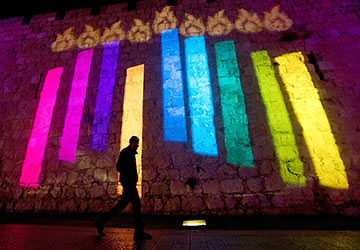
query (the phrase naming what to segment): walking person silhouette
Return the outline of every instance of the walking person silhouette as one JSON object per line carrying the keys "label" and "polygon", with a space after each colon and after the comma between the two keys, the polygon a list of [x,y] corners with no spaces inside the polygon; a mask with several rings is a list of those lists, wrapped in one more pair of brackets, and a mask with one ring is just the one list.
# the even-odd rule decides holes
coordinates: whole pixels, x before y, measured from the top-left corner
{"label": "walking person silhouette", "polygon": [[144,232],[144,226],[141,213],[141,207],[140,200],[136,186],[138,180],[138,176],[136,166],[136,160],[135,156],[137,153],[137,149],[139,145],[139,138],[135,136],[132,136],[129,141],[129,146],[121,150],[116,166],[117,171],[120,173],[120,182],[123,188],[123,193],[118,203],[107,213],[99,220],[95,224],[99,236],[105,236],[103,231],[105,223],[118,213],[124,209],[128,205],[129,201],[132,205],[133,218],[135,223],[134,241],[149,239],[153,238],[151,235]]}

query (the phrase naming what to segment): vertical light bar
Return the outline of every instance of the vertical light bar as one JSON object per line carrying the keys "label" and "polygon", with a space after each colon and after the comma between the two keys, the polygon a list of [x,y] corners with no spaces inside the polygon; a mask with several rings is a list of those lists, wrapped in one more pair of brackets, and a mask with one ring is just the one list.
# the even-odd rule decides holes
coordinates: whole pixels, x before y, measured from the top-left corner
{"label": "vertical light bar", "polygon": [[126,78],[124,94],[123,109],[122,124],[121,131],[120,148],[121,150],[129,145],[129,140],[131,136],[135,136],[139,137],[140,141],[139,146],[137,150],[138,154],[136,156],[137,170],[139,179],[137,187],[140,196],[141,194],[142,170],[142,147],[143,143],[142,139],[143,131],[143,101],[144,79],[144,64],[136,66],[127,69],[126,74]]}
{"label": "vertical light bar", "polygon": [[114,41],[105,43],[104,48],[102,60],[101,70],[97,96],[92,130],[92,134],[90,147],[95,150],[100,151],[106,151],[107,140],[108,130],[110,120],[112,99],[116,72],[117,62],[119,51],[120,41]]}
{"label": "vertical light bar", "polygon": [[186,142],[187,138],[185,114],[184,97],[181,60],[179,42],[178,29],[173,29],[171,30],[166,30],[161,33],[161,45],[162,67],[162,79],[163,101],[164,141],[182,142]]}
{"label": "vertical light bar", "polygon": [[318,92],[313,83],[310,75],[304,62],[304,58],[301,52],[296,52],[277,57],[275,60],[279,65],[279,72],[298,120],[303,129],[303,134],[315,167],[315,171],[319,179],[320,185],[334,188],[347,189],[349,186],[344,164],[341,158],[325,111],[322,105]]}
{"label": "vertical light bar", "polygon": [[28,145],[20,179],[19,184],[26,187],[37,188],[38,186],[38,181],[41,170],[41,166],[48,137],[52,117],[61,76],[63,68],[61,67],[49,70],[45,79],[43,88],[40,95],[40,99],[35,118],[30,138]]}
{"label": "vertical light bar", "polygon": [[251,57],[253,62],[255,71],[257,78],[262,99],[265,106],[267,118],[273,140],[274,147],[278,161],[279,161],[281,176],[284,182],[301,186],[306,184],[305,178],[303,175],[303,165],[299,157],[299,154],[292,126],[282,93],[274,72],[270,59],[266,51],[251,52]]}
{"label": "vertical light bar", "polygon": [[248,125],[244,96],[241,85],[236,53],[235,50],[235,46],[233,41],[226,41],[215,43],[215,48],[217,67],[217,71],[220,93],[223,121],[224,127],[225,145],[227,153],[227,162],[233,165],[253,167],[253,156],[249,138]]}
{"label": "vertical light bar", "polygon": [[201,155],[214,156],[218,155],[214,121],[214,111],[212,99],[212,94],[210,82],[210,76],[207,55],[204,36],[200,36],[196,37],[191,37],[184,40],[185,44],[185,50],[186,70],[189,98],[190,115],[192,136],[192,143],[194,152]]}
{"label": "vertical light bar", "polygon": [[83,108],[86,94],[86,90],[88,85],[88,79],[92,57],[93,49],[80,52],[77,57],[71,89],[70,94],[65,121],[61,141],[60,143],[59,158],[61,160],[72,162],[75,161],[77,145],[79,136],[79,132]]}

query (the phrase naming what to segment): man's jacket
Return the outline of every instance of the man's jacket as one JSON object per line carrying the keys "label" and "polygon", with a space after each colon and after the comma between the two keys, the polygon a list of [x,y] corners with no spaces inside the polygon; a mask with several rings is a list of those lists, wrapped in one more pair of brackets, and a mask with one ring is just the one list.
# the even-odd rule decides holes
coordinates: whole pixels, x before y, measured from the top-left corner
{"label": "man's jacket", "polygon": [[121,151],[119,157],[116,167],[118,172],[120,173],[120,182],[122,186],[133,186],[137,184],[138,180],[138,178],[136,166],[136,160],[135,156],[137,152],[132,150],[130,146],[128,146]]}

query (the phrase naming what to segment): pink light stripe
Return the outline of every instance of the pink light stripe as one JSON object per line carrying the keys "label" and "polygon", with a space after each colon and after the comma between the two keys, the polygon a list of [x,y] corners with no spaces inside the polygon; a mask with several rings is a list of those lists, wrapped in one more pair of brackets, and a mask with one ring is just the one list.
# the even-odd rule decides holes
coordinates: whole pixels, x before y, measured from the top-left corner
{"label": "pink light stripe", "polygon": [[22,186],[33,188],[37,188],[39,184],[38,183],[44,152],[47,142],[53,112],[56,101],[56,97],[60,82],[60,80],[63,68],[60,67],[49,70],[45,79],[43,88],[40,95],[40,99],[36,113],[32,131],[27,148],[26,154],[19,183]]}
{"label": "pink light stripe", "polygon": [[78,142],[80,126],[83,108],[86,95],[86,91],[88,84],[88,80],[93,52],[93,49],[89,50],[83,51],[78,54],[74,72],[74,75],[71,88],[69,101],[66,114],[64,127],[60,144],[59,159],[64,161],[75,162],[76,152]]}

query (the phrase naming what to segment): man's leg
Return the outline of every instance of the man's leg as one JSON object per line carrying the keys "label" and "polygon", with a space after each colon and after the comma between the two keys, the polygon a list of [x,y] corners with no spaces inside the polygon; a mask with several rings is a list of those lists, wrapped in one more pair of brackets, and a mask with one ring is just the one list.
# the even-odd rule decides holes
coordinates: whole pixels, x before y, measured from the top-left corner
{"label": "man's leg", "polygon": [[132,205],[132,208],[133,216],[135,224],[135,230],[134,237],[135,241],[149,239],[153,238],[152,237],[152,236],[144,232],[144,226],[141,211],[141,205],[139,196],[136,187],[134,187],[131,191],[129,197],[129,199]]}
{"label": "man's leg", "polygon": [[103,230],[105,223],[111,219],[111,218],[124,209],[127,205],[129,201],[129,193],[127,189],[125,187],[123,190],[123,193],[119,202],[108,212],[98,221],[95,224],[95,225],[100,236],[104,236]]}
{"label": "man's leg", "polygon": [[139,196],[136,187],[133,187],[129,193],[129,201],[131,202],[132,206],[133,217],[135,225],[135,232],[143,232],[144,228],[141,212],[141,205]]}

